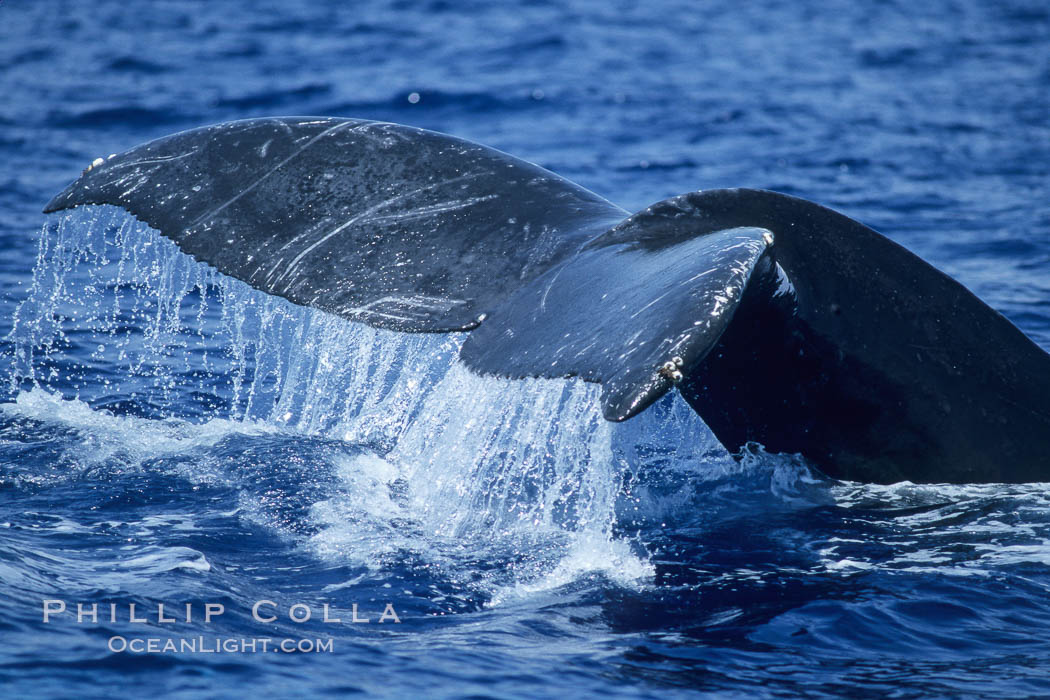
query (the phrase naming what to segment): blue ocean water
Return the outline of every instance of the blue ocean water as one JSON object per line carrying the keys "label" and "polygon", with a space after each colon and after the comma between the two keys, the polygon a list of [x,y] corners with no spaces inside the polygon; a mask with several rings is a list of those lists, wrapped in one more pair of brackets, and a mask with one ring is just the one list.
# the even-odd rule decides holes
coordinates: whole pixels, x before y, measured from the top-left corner
{"label": "blue ocean water", "polygon": [[[311,114],[394,120],[474,139],[543,165],[632,210],[688,190],[735,186],[776,189],[827,204],[882,231],[966,284],[1046,348],[1050,347],[1050,12],[1043,0],[985,3],[969,0],[846,2],[428,2],[8,0],[0,3],[0,634],[0,695],[7,697],[273,697],[357,694],[392,697],[672,697],[706,693],[729,697],[1025,697],[1050,695],[1050,496],[1045,485],[877,486],[827,481],[795,459],[755,452],[736,464],[675,396],[622,426],[601,421],[593,387],[573,382],[480,380],[453,363],[460,336],[402,336],[358,326],[267,297],[193,262],[156,234],[115,209],[97,207],[45,218],[41,206],[94,159],[181,129],[251,116]],[[120,645],[156,639],[156,654]],[[221,645],[260,639],[253,653]],[[303,651],[273,650],[284,639]]]}

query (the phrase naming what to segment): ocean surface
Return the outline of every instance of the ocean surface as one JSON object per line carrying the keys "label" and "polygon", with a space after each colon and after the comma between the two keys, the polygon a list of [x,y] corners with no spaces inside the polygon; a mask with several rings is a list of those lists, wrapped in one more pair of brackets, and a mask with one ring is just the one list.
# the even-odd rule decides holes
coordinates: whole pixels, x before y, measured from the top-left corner
{"label": "ocean surface", "polygon": [[594,386],[571,381],[478,379],[453,361],[462,336],[400,335],[359,326],[267,296],[195,263],[154,232],[114,208],[92,207],[46,217],[41,207],[94,159],[182,129],[249,116],[318,114],[397,121],[467,137],[548,167],[632,211],[682,191],[737,186],[775,189],[829,205],[881,231],[960,280],[1046,348],[1050,348],[1050,8],[1044,0],[676,2],[276,1],[3,0],[0,17],[0,696],[14,698],[377,696],[426,698],[925,697],[1050,697],[1050,490],[1047,485],[869,485],[829,481],[792,457],[755,450],[736,463],[676,395],[624,425],[601,420]]}

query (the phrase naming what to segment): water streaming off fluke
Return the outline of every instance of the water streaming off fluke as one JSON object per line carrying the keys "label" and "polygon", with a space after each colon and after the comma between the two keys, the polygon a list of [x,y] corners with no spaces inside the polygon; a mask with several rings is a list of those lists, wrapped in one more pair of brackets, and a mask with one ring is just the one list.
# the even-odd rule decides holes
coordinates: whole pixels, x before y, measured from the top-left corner
{"label": "water streaming off fluke", "polygon": [[[340,447],[305,469],[328,485],[311,500],[308,528],[275,516],[275,498],[247,489],[242,499],[246,515],[280,529],[312,533],[303,543],[317,553],[375,566],[385,553],[414,551],[439,561],[477,546],[517,562],[499,580],[500,585],[534,585],[555,569],[562,572],[551,583],[569,581],[577,568],[605,570],[618,579],[645,580],[645,550],[617,529],[618,514],[637,505],[635,470],[641,465],[667,470],[705,458],[729,464],[700,421],[676,398],[669,397],[649,415],[620,426],[601,419],[597,386],[577,380],[504,380],[473,375],[454,360],[464,335],[400,334],[353,323],[258,292],[191,259],[151,229],[116,209],[89,206],[47,223],[41,234],[39,255],[28,296],[17,311],[12,335],[17,357],[10,381],[20,393],[21,412],[47,404],[104,444],[146,434],[159,445],[171,442],[170,434],[238,424]],[[132,461],[149,462],[149,454],[137,453]]]}

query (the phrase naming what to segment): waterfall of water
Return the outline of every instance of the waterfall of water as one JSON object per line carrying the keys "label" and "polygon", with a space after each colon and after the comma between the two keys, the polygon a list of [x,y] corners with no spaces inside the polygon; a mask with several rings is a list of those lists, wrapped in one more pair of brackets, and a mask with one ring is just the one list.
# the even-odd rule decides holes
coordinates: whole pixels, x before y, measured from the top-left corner
{"label": "waterfall of water", "polygon": [[637,501],[630,493],[641,465],[670,471],[689,461],[709,458],[720,449],[694,414],[673,396],[626,425],[611,425],[600,416],[598,387],[578,380],[505,380],[476,376],[455,362],[464,335],[402,334],[375,329],[266,295],[191,258],[147,226],[110,207],[86,207],[46,224],[31,287],[16,313],[10,339],[16,351],[9,381],[14,392],[33,388],[80,400],[95,410],[136,419],[136,431],[144,428],[141,419],[172,418],[191,423],[217,420],[254,422],[289,434],[336,440],[368,449],[335,465],[344,486],[312,509],[322,533],[312,539],[317,551],[343,551],[368,530],[371,544],[398,539],[393,521],[425,538],[454,542],[487,541],[518,551],[548,548],[562,564],[576,556],[577,567],[599,566],[641,576],[646,568],[616,530],[617,512]]}

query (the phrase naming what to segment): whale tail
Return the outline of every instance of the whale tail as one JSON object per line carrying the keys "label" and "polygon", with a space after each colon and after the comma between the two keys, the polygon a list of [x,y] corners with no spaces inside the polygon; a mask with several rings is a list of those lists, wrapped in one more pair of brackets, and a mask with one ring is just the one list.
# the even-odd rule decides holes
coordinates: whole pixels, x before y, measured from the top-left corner
{"label": "whale tail", "polygon": [[96,162],[44,209],[50,212],[85,204],[117,204],[173,240],[189,255],[266,292],[373,326],[406,332],[471,331],[460,352],[465,364],[479,373],[513,377],[578,377],[603,384],[603,410],[608,420],[628,420],[675,386],[730,450],[758,441],[772,451],[801,453],[832,477],[870,481],[1037,481],[1050,479],[1050,356],[963,287],[904,249],[854,220],[811,202],[763,190],[718,190],[686,194],[660,202],[635,215],[540,167],[461,139],[394,124],[333,118],[283,118],[240,121],[175,134]]}

